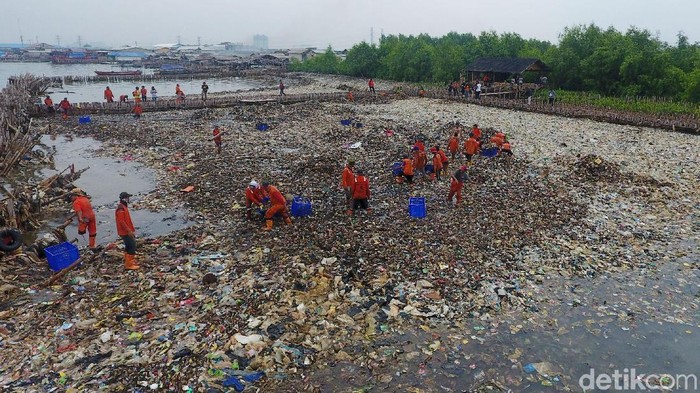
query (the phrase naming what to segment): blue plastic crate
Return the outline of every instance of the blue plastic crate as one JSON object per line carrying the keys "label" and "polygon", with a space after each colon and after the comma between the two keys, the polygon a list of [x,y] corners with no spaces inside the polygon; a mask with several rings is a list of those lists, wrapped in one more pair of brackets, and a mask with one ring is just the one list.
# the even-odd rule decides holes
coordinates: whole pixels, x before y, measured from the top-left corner
{"label": "blue plastic crate", "polygon": [[256,125],[256,129],[260,131],[265,131],[269,129],[269,125],[265,123],[259,123]]}
{"label": "blue plastic crate", "polygon": [[48,247],[44,250],[47,258],[50,269],[54,271],[59,271],[67,267],[74,262],[79,259],[80,255],[78,248],[70,242],[65,242],[54,246]]}
{"label": "blue plastic crate", "polygon": [[395,176],[401,176],[403,173],[403,164],[399,162],[397,162],[392,165],[392,174]]}
{"label": "blue plastic crate", "polygon": [[481,156],[491,158],[491,157],[495,157],[498,153],[498,148],[494,147],[491,148],[483,149],[480,154]]}
{"label": "blue plastic crate", "polygon": [[424,197],[409,197],[409,213],[411,217],[416,218],[426,218],[426,203]]}
{"label": "blue plastic crate", "polygon": [[81,116],[83,117],[79,117],[79,124],[86,124],[91,122],[91,117],[89,116]]}
{"label": "blue plastic crate", "polygon": [[432,164],[427,164],[425,167],[425,171],[428,175],[429,174],[434,172],[434,165]]}
{"label": "blue plastic crate", "polygon": [[352,120],[348,119],[342,119],[344,120],[340,120],[340,123],[345,126],[347,126],[351,124],[352,122]]}
{"label": "blue plastic crate", "polygon": [[295,217],[304,217],[308,216],[312,214],[312,205],[310,200],[305,197],[298,196],[293,198],[291,209],[291,215]]}

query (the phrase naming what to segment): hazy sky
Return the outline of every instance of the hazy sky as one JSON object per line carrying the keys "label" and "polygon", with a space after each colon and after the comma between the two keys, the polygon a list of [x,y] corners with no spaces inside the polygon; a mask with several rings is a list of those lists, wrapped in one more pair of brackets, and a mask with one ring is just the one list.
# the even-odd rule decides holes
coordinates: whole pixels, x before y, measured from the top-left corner
{"label": "hazy sky", "polygon": [[82,43],[101,44],[112,46],[135,45],[147,47],[154,44],[177,42],[179,36],[183,44],[216,43],[226,41],[251,44],[254,33],[268,35],[270,48],[326,47],[330,44],[336,49],[346,49],[362,41],[371,42],[370,29],[374,27],[374,43],[378,42],[380,33],[413,35],[424,33],[437,37],[452,31],[478,35],[481,31],[494,30],[499,33],[514,32],[525,38],[536,38],[556,43],[564,27],[592,23],[604,28],[611,26],[624,33],[631,25],[648,30],[668,43],[675,44],[677,33],[682,30],[692,43],[700,40],[700,0],[386,0],[75,0],[0,0],[0,43],[20,43],[20,34],[26,43],[37,41],[56,44],[58,35],[62,45],[77,45],[79,35]]}

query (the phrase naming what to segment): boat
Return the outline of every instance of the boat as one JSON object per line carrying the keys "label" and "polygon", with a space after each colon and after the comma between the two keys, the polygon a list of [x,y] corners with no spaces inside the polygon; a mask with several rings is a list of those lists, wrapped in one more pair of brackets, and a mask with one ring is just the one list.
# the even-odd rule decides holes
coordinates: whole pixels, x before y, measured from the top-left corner
{"label": "boat", "polygon": [[99,76],[139,76],[143,73],[142,72],[141,70],[128,70],[124,71],[95,71],[95,73]]}

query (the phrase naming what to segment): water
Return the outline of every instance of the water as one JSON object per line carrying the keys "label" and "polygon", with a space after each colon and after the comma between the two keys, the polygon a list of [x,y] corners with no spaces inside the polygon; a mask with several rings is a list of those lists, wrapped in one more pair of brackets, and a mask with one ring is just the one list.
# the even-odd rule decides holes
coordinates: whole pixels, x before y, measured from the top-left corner
{"label": "water", "polygon": [[[108,158],[99,156],[95,153],[100,147],[100,142],[90,138],[67,138],[60,136],[53,140],[51,136],[46,135],[41,138],[41,143],[49,147],[54,147],[57,151],[54,157],[55,168],[43,169],[40,174],[42,178],[50,177],[74,163],[76,171],[90,166],[73,184],[91,195],[91,202],[97,218],[97,241],[102,244],[117,240],[118,238],[114,221],[114,210],[118,202],[119,192],[126,191],[133,195],[130,202],[137,203],[145,195],[155,189],[155,172],[151,169],[135,162],[118,158]],[[131,213],[138,237],[154,237],[184,228],[189,224],[184,210],[172,209],[156,212],[144,209],[138,209],[131,207]],[[77,235],[77,223],[74,223],[65,230],[69,240],[77,238],[80,245],[87,245],[88,235]],[[46,229],[54,227],[64,221],[67,215],[51,218]],[[67,212],[71,207],[71,203],[65,203]]]}
{"label": "water", "polygon": [[[123,81],[117,79],[107,81],[64,84],[62,88],[51,88],[46,92],[51,95],[55,102],[59,102],[65,96],[73,103],[86,102],[102,102],[105,87],[109,85],[116,99],[123,94],[128,94],[131,98],[131,93],[136,86],[146,86],[149,91],[151,86],[155,86],[159,97],[175,97],[175,85],[179,83],[187,98],[200,97],[202,82],[206,81],[209,86],[209,93],[241,91],[263,87],[259,82],[236,77],[223,78],[199,79],[188,78],[180,80],[139,81],[135,80]],[[5,86],[9,77],[29,73],[38,76],[95,76],[94,71],[98,70],[103,71],[120,70],[109,65],[97,64],[56,65],[49,63],[22,63],[0,62],[0,85]],[[143,74],[152,74],[153,70],[141,68]]]}

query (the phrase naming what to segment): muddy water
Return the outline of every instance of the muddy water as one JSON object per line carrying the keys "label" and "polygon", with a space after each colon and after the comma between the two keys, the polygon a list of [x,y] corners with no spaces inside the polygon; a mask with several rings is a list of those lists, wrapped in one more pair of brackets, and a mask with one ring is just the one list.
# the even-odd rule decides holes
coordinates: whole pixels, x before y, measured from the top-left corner
{"label": "muddy water", "polygon": [[[564,279],[551,277],[540,285],[525,284],[522,289],[533,293],[539,300],[526,311],[506,311],[493,314],[493,319],[477,317],[455,322],[449,326],[425,324],[422,330],[402,331],[400,323],[388,321],[383,329],[378,329],[372,346],[345,348],[349,354],[363,352],[375,353],[376,362],[364,367],[343,363],[336,364],[312,377],[312,383],[319,385],[322,391],[425,391],[464,392],[480,388],[485,391],[540,392],[553,391],[602,391],[591,389],[591,368],[596,375],[618,373],[619,388],[611,391],[643,391],[638,385],[631,385],[631,380],[642,374],[660,374],[700,376],[700,270],[692,265],[700,256],[697,252],[665,262],[655,269],[645,269],[605,275],[590,279]],[[685,385],[674,391],[700,391],[700,379],[696,386],[691,378],[687,390]]]}
{"label": "muddy water", "polygon": [[[125,191],[133,195],[131,201],[134,206],[130,209],[138,237],[150,237],[162,235],[186,227],[188,223],[185,210],[171,209],[160,211],[152,211],[145,209],[138,209],[138,203],[141,197],[151,192],[156,188],[154,171],[149,168],[135,162],[129,157],[108,158],[97,154],[102,145],[92,138],[67,138],[63,136],[52,137],[47,135],[41,138],[42,144],[51,149],[55,149],[54,168],[42,170],[40,176],[48,177],[65,169],[70,165],[74,165],[76,170],[89,167],[74,184],[91,196],[91,202],[97,217],[97,241],[101,244],[118,240],[114,219],[114,212],[120,192]],[[80,245],[87,245],[87,235],[78,235],[76,223],[65,230],[69,240],[77,238]],[[47,228],[60,224],[70,214],[71,204],[65,202],[66,214],[49,218]]]}

